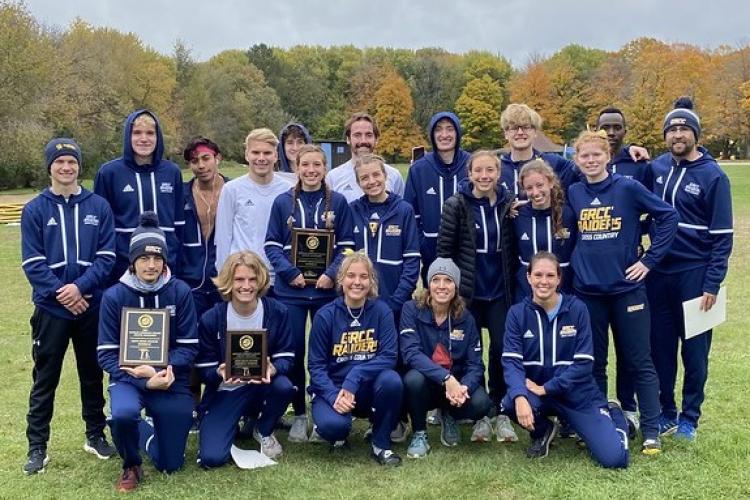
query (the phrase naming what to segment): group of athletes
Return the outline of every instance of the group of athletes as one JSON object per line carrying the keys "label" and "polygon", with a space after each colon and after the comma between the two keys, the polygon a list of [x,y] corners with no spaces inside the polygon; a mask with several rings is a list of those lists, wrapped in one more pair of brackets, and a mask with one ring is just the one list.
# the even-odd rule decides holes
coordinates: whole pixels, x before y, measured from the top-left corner
{"label": "group of athletes", "polygon": [[[51,184],[24,207],[22,218],[22,267],[32,287],[35,308],[31,321],[34,367],[27,422],[29,448],[26,475],[45,470],[55,392],[68,342],[74,343],[86,433],[84,449],[103,459],[119,453],[124,465],[116,484],[117,491],[133,491],[142,479],[141,452],[145,452],[159,471],[171,473],[182,467],[190,428],[198,428],[198,462],[207,469],[227,463],[238,432],[256,438],[262,454],[275,459],[283,452],[274,430],[285,426],[290,442],[327,442],[333,450],[346,448],[354,417],[368,419],[372,457],[383,466],[402,463],[392,443],[407,442],[406,456],[419,459],[429,455],[428,421],[439,423],[441,444],[454,447],[461,441],[460,421],[473,422],[471,441],[518,441],[514,423],[530,433],[529,457],[545,457],[555,436],[574,436],[604,468],[627,467],[629,441],[641,433],[643,454],[661,453],[663,435],[695,440],[707,376],[711,331],[685,340],[681,302],[701,296],[703,311],[713,308],[732,248],[731,196],[728,178],[707,151],[699,145],[701,122],[689,99],[680,98],[662,122],[668,152],[651,161],[645,148],[625,145],[626,121],[622,111],[609,107],[599,114],[596,131],[583,131],[574,144],[574,160],[533,148],[543,120],[525,104],[509,104],[500,117],[509,152],[462,150],[460,121],[452,112],[438,112],[427,127],[432,150],[411,164],[406,180],[375,153],[380,130],[371,115],[355,112],[344,125],[352,159],[333,169],[302,123],[290,123],[276,136],[269,128],[254,129],[244,141],[248,174],[232,180],[220,175],[221,148],[207,137],[196,137],[183,151],[194,178],[183,184],[179,167],[165,158],[162,130],[154,113],[140,109],[125,119],[123,156],[100,166],[91,192],[77,183],[83,157],[78,143],[66,137],[51,140],[44,151]],[[120,366],[121,311],[124,307],[169,310],[168,365]],[[228,375],[225,363],[227,330],[266,330],[269,360],[263,379],[246,381]],[[303,229],[327,230],[333,241],[331,264],[314,279],[303,276],[292,255],[292,235]],[[611,327],[617,361],[616,399],[607,400],[607,363]],[[685,369],[680,412],[674,398],[679,350]],[[110,417],[104,418],[103,369],[109,376]],[[108,423],[114,447],[104,437]]]}

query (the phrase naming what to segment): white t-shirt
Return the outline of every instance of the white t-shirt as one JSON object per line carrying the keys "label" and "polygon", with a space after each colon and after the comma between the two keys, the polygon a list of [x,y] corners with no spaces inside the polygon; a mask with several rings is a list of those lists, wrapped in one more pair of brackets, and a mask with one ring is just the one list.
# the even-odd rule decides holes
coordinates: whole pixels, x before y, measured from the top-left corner
{"label": "white t-shirt", "polygon": [[257,184],[247,174],[226,183],[221,191],[217,211],[215,233],[216,255],[216,268],[218,272],[230,254],[244,250],[250,250],[261,256],[269,270],[271,286],[275,280],[275,273],[264,251],[264,244],[272,205],[277,196],[288,191],[294,185],[282,176],[274,175],[270,183],[263,185]]}
{"label": "white t-shirt", "polygon": [[[359,186],[357,182],[354,170],[354,163],[352,159],[329,171],[326,177],[326,183],[329,188],[345,196],[348,203],[350,203],[361,197],[364,193]],[[400,172],[395,168],[386,164],[386,190],[403,197],[405,190],[405,184]]]}

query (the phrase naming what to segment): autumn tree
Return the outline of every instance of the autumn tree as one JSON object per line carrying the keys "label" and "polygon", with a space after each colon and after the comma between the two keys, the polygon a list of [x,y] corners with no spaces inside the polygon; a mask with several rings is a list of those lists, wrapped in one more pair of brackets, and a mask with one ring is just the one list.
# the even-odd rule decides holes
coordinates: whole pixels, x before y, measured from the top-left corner
{"label": "autumn tree", "polygon": [[501,146],[500,114],[502,106],[502,97],[503,91],[501,85],[486,73],[483,77],[471,79],[464,88],[456,103],[456,111],[463,127],[462,147],[468,150],[495,148]]}
{"label": "autumn tree", "polygon": [[374,95],[375,118],[381,131],[377,151],[391,161],[408,158],[413,146],[423,143],[423,139],[413,118],[414,105],[409,88],[404,79],[393,70],[385,76],[383,83]]}

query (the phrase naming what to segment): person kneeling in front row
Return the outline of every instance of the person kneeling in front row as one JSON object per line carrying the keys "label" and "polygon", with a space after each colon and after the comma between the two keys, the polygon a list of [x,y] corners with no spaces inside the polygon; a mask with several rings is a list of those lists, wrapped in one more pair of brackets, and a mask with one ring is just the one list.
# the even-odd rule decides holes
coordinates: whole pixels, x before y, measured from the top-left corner
{"label": "person kneeling in front row", "polygon": [[427,275],[428,287],[419,301],[410,301],[405,304],[402,312],[400,330],[400,346],[403,359],[408,369],[404,379],[408,407],[414,433],[407,451],[407,456],[414,458],[424,458],[429,451],[426,429],[426,416],[428,409],[441,408],[441,442],[446,446],[456,446],[461,438],[455,419],[467,418],[484,422],[486,429],[484,441],[488,441],[492,432],[487,414],[492,404],[484,388],[481,340],[472,315],[464,308],[463,301],[456,291],[460,280],[460,270],[451,259],[438,258],[430,265]]}
{"label": "person kneeling in front row", "polygon": [[399,417],[403,390],[401,379],[394,369],[397,357],[397,336],[392,312],[385,302],[377,300],[378,285],[372,262],[364,253],[351,253],[341,263],[336,282],[344,295],[322,307],[314,318],[309,338],[308,363],[311,384],[308,390],[312,396],[312,413],[316,431],[320,437],[336,446],[344,445],[352,426],[352,416],[369,417],[373,422],[372,443],[372,456],[382,465],[400,466],[401,458],[391,450],[390,434]]}
{"label": "person kneeling in front row", "polygon": [[[203,467],[217,467],[227,462],[240,418],[250,412],[260,415],[253,435],[260,444],[262,453],[273,459],[282,455],[282,447],[273,434],[274,425],[284,412],[296,391],[287,376],[294,360],[293,341],[286,307],[278,301],[264,296],[269,287],[269,272],[261,258],[251,251],[240,251],[229,256],[214,281],[224,301],[216,305],[202,316],[199,323],[200,344],[196,365],[207,387],[201,405],[204,409],[199,428],[199,461]],[[260,380],[243,381],[226,373],[225,359],[227,331],[261,330],[266,330],[269,356],[266,375]]]}
{"label": "person kneeling in front row", "polygon": [[565,420],[586,444],[594,459],[605,468],[626,468],[629,457],[627,435],[628,428],[622,409],[615,400],[607,404],[592,375],[593,357],[592,336],[588,312],[584,304],[576,297],[562,294],[557,291],[561,281],[561,269],[556,257],[548,252],[539,252],[531,259],[527,275],[533,294],[511,308],[508,315],[502,359],[508,391],[501,404],[501,410],[530,432],[532,442],[527,454],[531,458],[547,457],[550,443],[558,430],[558,421],[552,422],[547,417],[553,414]]}

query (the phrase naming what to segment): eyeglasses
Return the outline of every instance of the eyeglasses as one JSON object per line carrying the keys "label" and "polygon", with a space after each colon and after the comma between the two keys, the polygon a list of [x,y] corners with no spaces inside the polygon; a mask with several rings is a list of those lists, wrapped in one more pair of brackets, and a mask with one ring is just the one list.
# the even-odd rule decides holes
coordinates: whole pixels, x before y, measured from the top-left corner
{"label": "eyeglasses", "polygon": [[516,126],[510,126],[505,129],[506,132],[510,132],[514,133],[518,131],[522,132],[527,133],[535,128],[531,125],[518,125]]}

